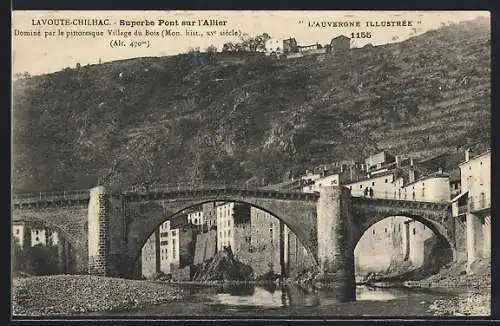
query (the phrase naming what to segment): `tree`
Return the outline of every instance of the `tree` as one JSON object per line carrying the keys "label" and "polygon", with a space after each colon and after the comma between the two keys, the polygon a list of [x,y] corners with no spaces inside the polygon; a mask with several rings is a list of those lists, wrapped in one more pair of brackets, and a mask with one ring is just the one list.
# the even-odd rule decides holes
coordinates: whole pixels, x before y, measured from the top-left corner
{"label": "tree", "polygon": [[40,244],[35,246],[26,248],[23,252],[23,261],[25,270],[28,274],[35,275],[48,275],[57,273],[57,269],[58,265],[57,260],[57,247],[50,248],[46,246]]}
{"label": "tree", "polygon": [[229,43],[225,43],[222,48],[222,52],[234,52],[235,48],[234,44],[231,42],[227,42]]}
{"label": "tree", "polygon": [[217,47],[213,45],[211,45],[207,47],[206,50],[207,53],[212,54],[217,52]]}
{"label": "tree", "polygon": [[241,42],[236,43],[228,42],[223,45],[222,52],[251,52],[266,51],[266,46],[265,48],[266,42],[271,38],[268,33],[264,33],[251,38],[247,33],[241,37]]}
{"label": "tree", "polygon": [[241,44],[246,51],[250,52],[265,51],[266,47],[265,46],[267,41],[272,38],[266,33],[261,34],[254,37],[249,37],[248,35],[244,35],[241,39],[242,40]]}
{"label": "tree", "polygon": [[12,239],[11,251],[12,253],[11,259],[12,263],[12,269],[13,273],[17,273],[23,270],[23,255],[21,246],[18,243],[15,239]]}

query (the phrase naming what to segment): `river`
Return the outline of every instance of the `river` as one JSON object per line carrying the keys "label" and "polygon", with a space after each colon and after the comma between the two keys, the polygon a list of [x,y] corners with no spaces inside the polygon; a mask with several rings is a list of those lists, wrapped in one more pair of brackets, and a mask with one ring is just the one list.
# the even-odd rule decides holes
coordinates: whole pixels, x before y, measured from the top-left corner
{"label": "river", "polygon": [[434,315],[427,309],[434,300],[452,297],[460,294],[449,290],[439,289],[371,288],[364,286],[358,286],[356,292],[356,301],[350,302],[338,302],[330,291],[322,290],[306,290],[293,285],[276,286],[234,285],[214,287],[186,285],[179,285],[185,293],[183,300],[122,311],[84,314],[88,316],[111,317],[191,317],[195,318],[212,317],[234,317],[238,318],[287,317],[329,317],[361,316],[385,317],[410,316],[417,317]]}

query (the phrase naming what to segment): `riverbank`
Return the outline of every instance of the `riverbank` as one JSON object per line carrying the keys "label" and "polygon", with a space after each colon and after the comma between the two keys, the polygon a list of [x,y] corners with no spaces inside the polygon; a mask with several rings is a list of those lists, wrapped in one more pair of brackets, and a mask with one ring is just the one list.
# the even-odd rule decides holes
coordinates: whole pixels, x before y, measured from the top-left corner
{"label": "riverbank", "polygon": [[489,316],[491,313],[491,269],[490,260],[477,260],[471,267],[469,273],[466,273],[466,268],[465,264],[455,264],[447,268],[443,268],[436,274],[422,280],[416,281],[408,281],[404,282],[405,286],[413,288],[432,288],[463,289],[460,294],[456,297],[434,301],[429,307],[429,311],[434,313],[434,315],[473,316]]}
{"label": "riverbank", "polygon": [[182,289],[166,283],[93,276],[87,275],[55,275],[53,276],[37,276],[13,279],[12,290],[13,314],[27,316],[68,315],[80,313],[124,310],[163,303],[182,299]]}

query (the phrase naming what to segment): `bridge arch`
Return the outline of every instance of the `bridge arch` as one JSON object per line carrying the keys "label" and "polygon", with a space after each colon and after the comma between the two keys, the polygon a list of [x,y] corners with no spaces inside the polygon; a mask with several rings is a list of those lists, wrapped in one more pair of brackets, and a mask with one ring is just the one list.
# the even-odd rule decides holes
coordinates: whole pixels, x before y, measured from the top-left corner
{"label": "bridge arch", "polygon": [[59,240],[59,245],[61,245],[61,240],[69,244],[69,249],[72,254],[71,259],[72,262],[76,262],[76,266],[71,266],[74,268],[73,272],[80,273],[86,273],[87,255],[87,243],[82,243],[81,239],[80,239],[72,233],[72,230],[67,230],[65,226],[52,221],[48,218],[41,217],[35,216],[31,216],[28,218],[22,218],[15,216],[12,223],[18,222],[35,223],[51,230],[57,232]]}
{"label": "bridge arch", "polygon": [[[165,205],[161,205],[163,214],[158,211],[159,207],[157,202],[148,202],[149,206],[158,208],[149,210],[151,215],[149,217],[137,219],[137,221],[132,221],[128,228],[131,231],[135,230],[135,232],[128,232],[127,236],[129,239],[128,255],[131,263],[127,274],[131,275],[132,271],[141,255],[141,249],[152,234],[157,229],[166,221],[170,220],[175,222],[180,228],[189,224],[187,219],[183,219],[182,212],[191,208],[198,207],[206,203],[215,202],[222,202],[226,203],[231,202],[236,203],[245,204],[263,211],[269,214],[286,225],[302,244],[308,253],[313,259],[314,263],[318,264],[315,238],[316,230],[315,226],[316,222],[309,225],[309,232],[305,229],[301,227],[302,223],[298,223],[296,218],[297,210],[291,210],[284,205],[275,204],[267,206],[265,200],[258,204],[257,202],[236,197],[222,197],[224,198],[194,200],[181,204],[177,202]],[[315,216],[311,210],[310,214],[305,214],[306,220],[308,215],[315,220]],[[292,217],[286,217],[290,212],[294,213]],[[311,208],[315,207],[314,202]]]}
{"label": "bridge arch", "polygon": [[389,212],[374,214],[373,215],[361,220],[358,228],[353,237],[353,250],[354,250],[364,234],[373,226],[384,219],[392,217],[405,217],[421,223],[432,231],[436,235],[439,240],[447,244],[451,251],[452,259],[456,260],[456,249],[452,238],[449,237],[449,232],[445,226],[435,220],[428,217],[425,217],[419,214],[413,214],[406,211],[400,211],[399,213],[395,212]]}

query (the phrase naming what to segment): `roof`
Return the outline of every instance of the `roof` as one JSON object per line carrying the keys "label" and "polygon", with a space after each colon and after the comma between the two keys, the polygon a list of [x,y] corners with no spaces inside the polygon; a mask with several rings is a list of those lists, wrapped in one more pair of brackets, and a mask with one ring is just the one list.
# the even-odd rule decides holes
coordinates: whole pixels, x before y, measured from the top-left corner
{"label": "roof", "polygon": [[464,161],[458,164],[459,166],[470,162],[470,161],[475,160],[487,154],[490,154],[491,153],[491,149],[489,149],[484,152],[475,156],[470,158],[468,161]]}
{"label": "roof", "polygon": [[344,183],[344,185],[348,185],[354,183],[356,183],[373,179],[389,175],[393,175],[398,174],[399,171],[396,169],[392,169],[394,170],[391,170],[379,173],[369,177],[366,177],[360,178],[356,180],[351,180],[346,183]]}
{"label": "roof", "polygon": [[456,167],[457,167],[459,163],[463,160],[464,154],[461,152],[445,152],[426,159],[418,162],[419,164],[430,170],[437,171],[440,167],[444,170],[451,170]]}
{"label": "roof", "polygon": [[336,37],[331,40],[341,39],[339,38],[346,39],[350,39],[350,38],[344,35],[340,35]]}
{"label": "roof", "polygon": [[450,202],[454,202],[456,201],[465,195],[468,194],[468,191],[465,192],[460,194],[451,199]]}
{"label": "roof", "polygon": [[422,181],[434,178],[449,178],[449,174],[445,173],[441,173],[437,172],[432,174],[423,176],[412,182],[407,183],[409,184],[404,185],[405,187]]}

